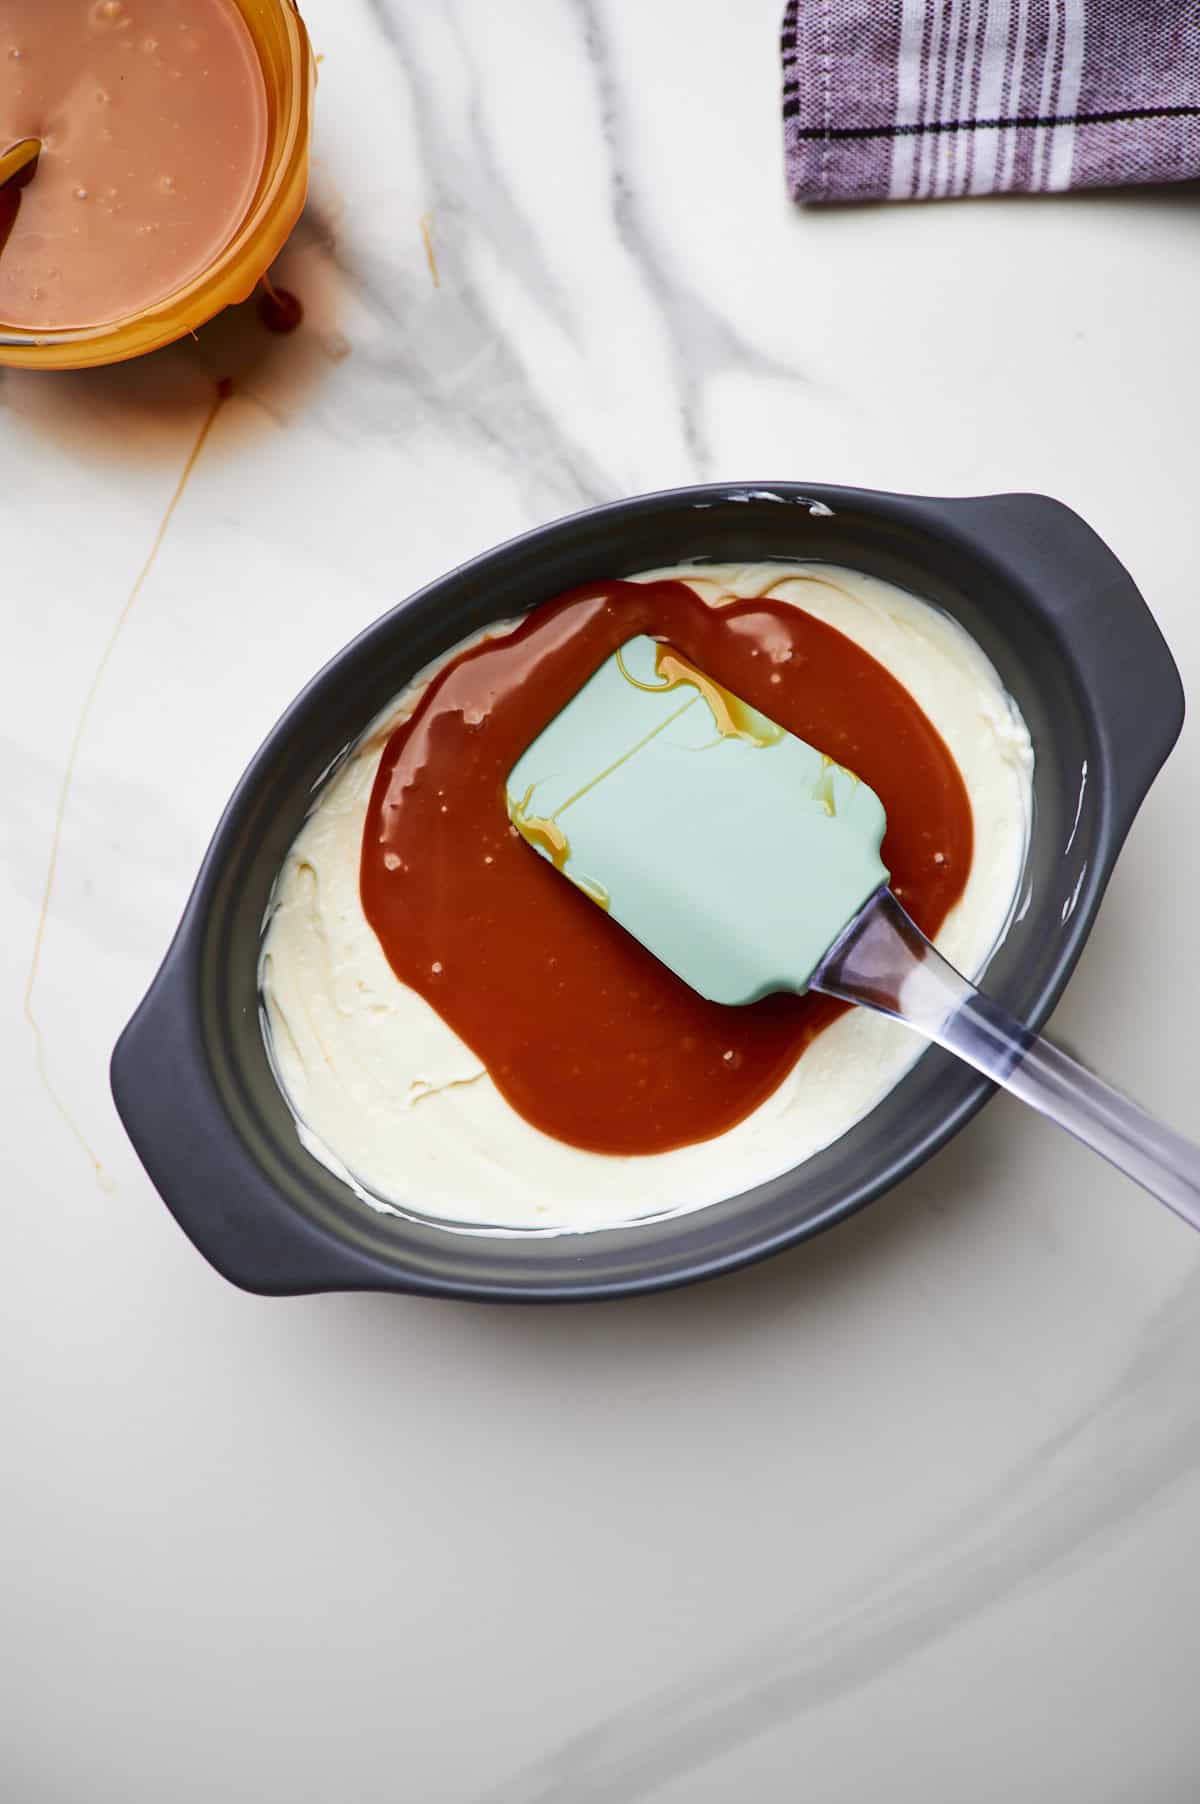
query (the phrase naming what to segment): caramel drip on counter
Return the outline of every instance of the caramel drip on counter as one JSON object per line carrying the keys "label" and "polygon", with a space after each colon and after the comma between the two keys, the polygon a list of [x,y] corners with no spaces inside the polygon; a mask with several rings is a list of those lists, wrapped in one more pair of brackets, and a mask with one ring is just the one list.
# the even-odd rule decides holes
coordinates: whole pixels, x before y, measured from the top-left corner
{"label": "caramel drip on counter", "polygon": [[177,510],[221,410],[233,392],[231,382],[224,380],[214,385],[208,404],[148,551],[110,631],[92,675],[75,722],[60,783],[23,1002],[24,1017],[33,1038],[36,1069],[45,1094],[93,1168],[100,1187],[108,1192],[115,1188],[114,1182],[80,1127],[52,1075],[44,1031],[36,1005],[47,928],[54,896],[65,822],[84,739],[101,686],[130,617],[153,570]]}

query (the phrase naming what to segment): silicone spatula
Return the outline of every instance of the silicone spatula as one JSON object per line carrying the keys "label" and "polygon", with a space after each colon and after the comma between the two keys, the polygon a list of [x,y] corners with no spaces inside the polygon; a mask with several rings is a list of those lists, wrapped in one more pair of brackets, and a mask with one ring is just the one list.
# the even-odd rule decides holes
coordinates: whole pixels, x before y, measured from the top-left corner
{"label": "silicone spatula", "polygon": [[522,755],[507,780],[508,812],[516,831],[609,914],[597,931],[624,929],[701,995],[723,1004],[748,1004],[773,991],[814,989],[891,1016],[950,1051],[1063,1127],[1200,1229],[1200,1149],[1023,1025],[977,990],[935,950],[893,895],[879,854],[887,821],[880,799],[858,777],[723,689],[668,646],[644,636],[632,639],[604,663]]}

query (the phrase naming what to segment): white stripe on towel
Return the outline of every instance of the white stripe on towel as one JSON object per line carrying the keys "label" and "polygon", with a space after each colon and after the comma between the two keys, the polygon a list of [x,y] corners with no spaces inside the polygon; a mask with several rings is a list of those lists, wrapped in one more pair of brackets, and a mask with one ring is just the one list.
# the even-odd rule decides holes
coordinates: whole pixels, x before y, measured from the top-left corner
{"label": "white stripe on towel", "polygon": [[[1008,68],[1010,9],[1009,0],[989,0],[986,15],[975,116],[984,119],[1000,117],[1004,101],[1005,74]],[[989,193],[995,188],[1000,135],[997,131],[974,132],[973,159],[969,190],[973,194]]]}
{"label": "white stripe on towel", "polygon": [[[1041,83],[1038,95],[1036,113],[1039,118],[1053,117],[1055,113],[1059,73],[1058,58],[1061,0],[1049,0],[1046,38]],[[1037,190],[1044,186],[1045,161],[1051,133],[1050,128],[1040,127],[1034,131],[1030,172],[1030,189]]]}
{"label": "white stripe on towel", "polygon": [[[1078,106],[1084,58],[1086,30],[1086,0],[1064,0],[1065,21],[1061,79],[1055,111],[1061,116],[1072,117]],[[1051,190],[1064,190],[1070,185],[1075,147],[1076,127],[1072,124],[1056,126],[1051,133],[1046,187]]]}
{"label": "white stripe on towel", "polygon": [[[897,67],[896,123],[901,126],[917,123],[920,116],[920,87],[923,37],[927,0],[903,0],[903,5]],[[892,199],[908,199],[912,194],[917,140],[912,134],[897,135],[893,141],[889,192]]]}
{"label": "white stripe on towel", "polygon": [[[965,48],[961,66],[960,79],[955,100],[957,117],[965,119],[979,116],[974,101],[978,63],[979,26],[984,0],[971,0]],[[965,193],[973,133],[964,131],[954,134],[952,178],[949,191],[955,195]]]}
{"label": "white stripe on towel", "polygon": [[[948,22],[945,0],[932,0],[928,10],[931,20],[930,53],[926,64],[924,100],[921,117],[923,122],[930,123],[936,119],[939,100],[939,90],[945,44],[945,28]],[[926,198],[932,193],[936,162],[936,134],[926,132],[921,135],[919,149],[917,194]]]}
{"label": "white stripe on towel", "polygon": [[[943,121],[952,120],[955,97],[957,92],[963,21],[963,0],[952,0],[943,67],[943,77],[938,118]],[[954,152],[954,134],[945,133],[937,135],[933,179],[933,192],[943,197],[948,191]]]}
{"label": "white stripe on towel", "polygon": [[[1017,116],[1021,110],[1029,0],[1018,0],[1018,8],[1011,77],[1005,101],[1005,113],[1010,116]],[[1012,184],[1019,130],[1014,126],[1003,133],[1003,143],[996,184],[997,189],[1007,189]]]}

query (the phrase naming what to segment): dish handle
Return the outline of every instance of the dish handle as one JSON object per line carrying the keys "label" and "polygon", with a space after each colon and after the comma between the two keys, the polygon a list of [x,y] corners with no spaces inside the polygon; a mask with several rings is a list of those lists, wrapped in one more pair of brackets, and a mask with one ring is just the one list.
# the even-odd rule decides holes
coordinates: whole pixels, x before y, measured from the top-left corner
{"label": "dish handle", "polygon": [[[365,1249],[354,1247],[288,1203],[282,1183],[263,1170],[246,1145],[220,1091],[203,1036],[198,974],[182,929],[147,994],[118,1041],[111,1059],[110,1080],[117,1112],[150,1179],[184,1232],[217,1272],[242,1289],[262,1295],[290,1295],[332,1290],[370,1289],[384,1282]],[[386,1288],[397,1289],[395,1271],[387,1272]]]}
{"label": "dish handle", "polygon": [[1073,658],[1084,679],[1084,694],[1094,735],[1108,752],[1112,779],[1109,797],[1119,836],[1126,834],[1153,780],[1176,742],[1184,720],[1185,700],[1178,669],[1154,617],[1125,566],[1083,519],[1062,503],[1038,494],[1014,493],[929,502],[934,523],[968,552],[993,564],[1001,578],[1037,599],[1037,610],[1070,645]]}

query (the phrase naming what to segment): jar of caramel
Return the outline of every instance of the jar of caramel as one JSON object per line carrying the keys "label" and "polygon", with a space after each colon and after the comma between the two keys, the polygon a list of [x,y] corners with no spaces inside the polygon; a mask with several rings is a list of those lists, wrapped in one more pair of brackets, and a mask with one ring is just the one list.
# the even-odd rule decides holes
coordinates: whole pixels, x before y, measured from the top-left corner
{"label": "jar of caramel", "polygon": [[43,145],[31,174],[0,189],[0,364],[66,370],[121,361],[164,346],[197,328],[227,306],[246,299],[277,255],[299,217],[307,189],[314,66],[309,40],[293,0],[8,0],[0,17],[0,148],[29,136]]}

